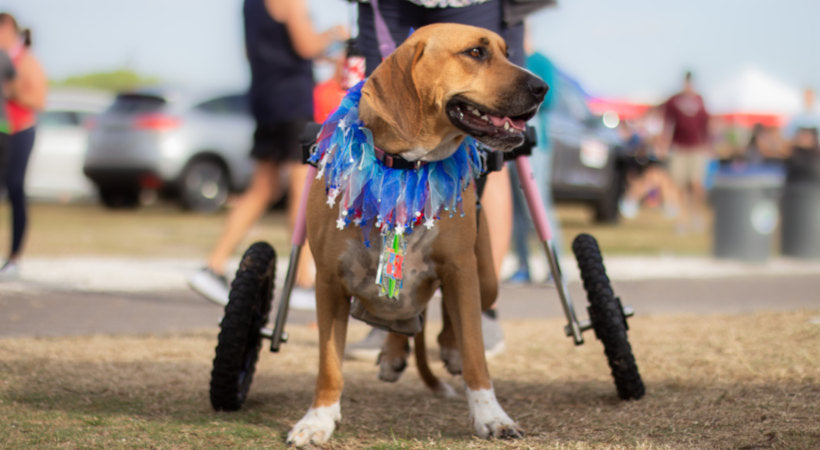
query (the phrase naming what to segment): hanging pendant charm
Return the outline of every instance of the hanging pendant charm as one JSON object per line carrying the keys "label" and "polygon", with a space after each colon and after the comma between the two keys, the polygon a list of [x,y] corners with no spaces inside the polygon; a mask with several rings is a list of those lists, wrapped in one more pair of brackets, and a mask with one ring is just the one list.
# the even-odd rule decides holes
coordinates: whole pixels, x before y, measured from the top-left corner
{"label": "hanging pendant charm", "polygon": [[406,242],[404,234],[401,229],[397,231],[394,230],[383,233],[382,238],[382,247],[376,279],[376,284],[380,286],[380,295],[394,299],[398,298],[403,281],[403,275],[402,271],[403,261],[406,249]]}

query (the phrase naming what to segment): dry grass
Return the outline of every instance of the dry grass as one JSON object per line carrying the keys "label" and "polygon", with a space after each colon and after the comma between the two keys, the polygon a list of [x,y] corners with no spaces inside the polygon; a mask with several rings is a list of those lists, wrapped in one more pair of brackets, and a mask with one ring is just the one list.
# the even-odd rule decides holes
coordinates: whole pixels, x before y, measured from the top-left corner
{"label": "dry grass", "polygon": [[[227,214],[197,214],[179,210],[176,206],[162,203],[134,210],[107,210],[100,206],[91,204],[58,204],[36,203],[31,205],[30,229],[25,253],[30,256],[64,256],[68,255],[191,258],[204,258],[220,234]],[[590,209],[575,205],[560,205],[557,211],[563,230],[565,254],[570,254],[569,246],[573,237],[582,232],[593,233],[608,254],[708,254],[710,247],[709,233],[677,235],[673,223],[656,210],[644,210],[637,219],[617,225],[602,225],[593,223]],[[238,248],[244,250],[252,241],[269,240],[279,251],[286,251],[290,246],[284,213],[277,210],[265,216],[251,231],[249,235]],[[9,221],[0,221],[0,237],[8,234]],[[0,203],[0,218],[8,215],[8,206]],[[540,249],[533,232],[531,245]]]}
{"label": "dry grass", "polygon": [[[471,436],[464,399],[437,399],[423,388],[412,366],[397,385],[378,382],[373,363],[345,362],[346,388],[342,403],[344,422],[331,441],[332,448],[801,448],[817,447],[820,437],[817,406],[820,402],[820,311],[729,316],[637,317],[631,320],[630,338],[647,388],[647,397],[637,402],[618,402],[599,342],[592,340],[577,348],[561,334],[562,320],[504,322],[509,350],[489,363],[500,402],[528,433],[524,439],[512,442],[483,441]],[[155,448],[283,447],[285,434],[305,411],[311,401],[317,355],[315,329],[290,326],[291,340],[278,355],[263,352],[249,400],[239,413],[215,413],[210,409],[207,391],[216,330],[177,335],[0,340],[0,448],[150,447]],[[363,324],[351,324],[350,340],[358,339],[367,331]],[[460,379],[448,378],[452,385],[460,387]]]}
{"label": "dry grass", "polygon": [[[71,255],[148,257],[155,258],[205,258],[221,233],[227,214],[223,212],[216,214],[200,214],[184,211],[173,205],[163,204],[131,210],[110,210],[94,204],[71,204],[67,205],[36,203],[31,206],[30,230],[27,240],[26,254],[30,256],[67,256]],[[259,239],[269,241],[279,249],[290,249],[284,214],[277,211],[262,218],[252,229],[240,248],[244,250],[251,243]],[[0,235],[6,232],[7,221],[1,221],[0,226]],[[7,214],[7,207],[0,206],[0,215]]]}

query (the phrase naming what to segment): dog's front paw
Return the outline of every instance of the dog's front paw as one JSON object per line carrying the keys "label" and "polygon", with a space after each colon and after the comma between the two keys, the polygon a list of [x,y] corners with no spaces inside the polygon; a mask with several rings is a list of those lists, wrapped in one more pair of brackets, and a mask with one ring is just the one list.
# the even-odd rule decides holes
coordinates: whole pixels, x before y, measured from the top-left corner
{"label": "dog's front paw", "polygon": [[473,391],[469,389],[467,390],[471,422],[477,435],[482,438],[489,439],[493,438],[506,439],[513,439],[523,437],[523,431],[506,413],[498,403],[492,389],[477,390]]}
{"label": "dog's front paw", "polygon": [[453,375],[458,375],[462,373],[462,361],[460,353],[458,349],[454,348],[440,347],[440,359],[443,361],[448,372]]}
{"label": "dog's front paw", "polygon": [[326,443],[335,429],[336,423],[341,420],[340,405],[338,402],[334,404],[326,407],[310,408],[303,418],[296,424],[288,434],[287,439],[288,445],[301,447],[309,444],[318,445]]}

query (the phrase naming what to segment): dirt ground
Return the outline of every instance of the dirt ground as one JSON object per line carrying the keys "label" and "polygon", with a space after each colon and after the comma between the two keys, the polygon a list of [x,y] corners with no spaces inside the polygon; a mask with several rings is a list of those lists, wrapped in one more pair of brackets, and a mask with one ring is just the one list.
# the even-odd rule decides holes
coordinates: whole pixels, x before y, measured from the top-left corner
{"label": "dirt ground", "polygon": [[[377,369],[372,362],[345,362],[346,387],[342,402],[343,421],[329,445],[334,448],[817,448],[820,438],[817,406],[820,402],[820,310],[704,316],[683,314],[636,317],[630,321],[630,340],[648,392],[641,401],[618,401],[600,343],[592,340],[577,348],[561,334],[561,319],[504,321],[508,349],[489,363],[500,403],[527,433],[524,439],[512,442],[484,441],[471,436],[465,399],[440,399],[426,391],[411,365],[396,385],[376,381]],[[248,401],[238,413],[214,413],[208,403],[208,381],[216,336],[210,330],[177,334],[0,339],[0,410],[6,426],[0,427],[0,447],[91,447],[124,448],[283,447],[286,432],[303,415],[311,400],[317,360],[315,329],[308,326],[290,326],[291,340],[278,355],[263,351]],[[446,375],[438,362],[434,371],[462,393],[461,379]],[[368,330],[362,324],[351,324],[350,340],[361,338]],[[427,347],[436,348],[432,337]]]}

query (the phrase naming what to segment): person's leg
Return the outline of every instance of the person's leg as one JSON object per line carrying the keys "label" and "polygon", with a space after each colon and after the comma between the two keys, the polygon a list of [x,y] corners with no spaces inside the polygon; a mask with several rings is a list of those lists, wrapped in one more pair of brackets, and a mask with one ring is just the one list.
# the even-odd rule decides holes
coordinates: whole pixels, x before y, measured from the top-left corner
{"label": "person's leg", "polygon": [[513,166],[508,169],[510,177],[512,195],[513,211],[512,238],[513,248],[518,264],[516,271],[510,278],[510,282],[527,282],[531,281],[528,261],[529,256],[528,245],[528,239],[531,228],[531,220],[523,194],[521,190],[518,175],[517,169]]}
{"label": "person's leg", "polygon": [[678,216],[680,209],[680,198],[678,190],[668,173],[662,166],[654,165],[648,168],[646,174],[651,184],[659,189],[663,203],[664,214],[671,219]]}
{"label": "person's leg", "polygon": [[508,169],[505,165],[501,171],[491,173],[487,176],[487,180],[481,202],[486,213],[493,257],[493,262],[497,276],[501,277],[501,266],[510,246],[512,227],[512,192]]}
{"label": "person's leg", "polygon": [[33,147],[35,136],[35,128],[33,127],[11,135],[9,142],[9,151],[8,164],[6,172],[6,186],[11,206],[12,218],[12,235],[11,244],[8,261],[16,261],[20,258],[27,228],[27,202],[24,188],[25,184],[25,176],[30,155]]}
{"label": "person's leg", "polygon": [[257,160],[249,187],[240,197],[236,204],[230,211],[222,233],[215,246],[208,257],[207,266],[215,274],[224,275],[226,263],[237,247],[245,237],[248,231],[267,209],[272,199],[281,197],[279,165],[271,161]]}
{"label": "person's leg", "polygon": [[690,218],[690,201],[691,197],[689,192],[687,162],[687,152],[673,148],[668,157],[668,164],[669,174],[673,182],[678,190],[680,202],[680,212],[678,216],[677,224],[678,232],[685,232]]}
{"label": "person's leg", "polygon": [[701,149],[692,152],[691,159],[691,171],[690,175],[691,193],[691,206],[692,224],[696,232],[702,232],[705,228],[705,221],[707,206],[707,193],[704,182],[707,168],[710,158],[709,152],[705,149]]}

